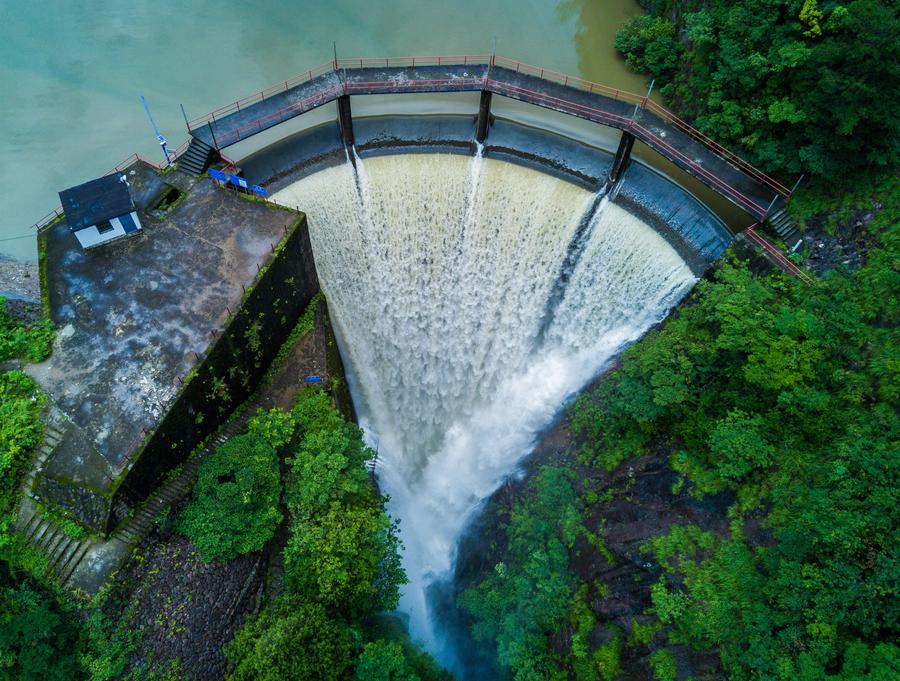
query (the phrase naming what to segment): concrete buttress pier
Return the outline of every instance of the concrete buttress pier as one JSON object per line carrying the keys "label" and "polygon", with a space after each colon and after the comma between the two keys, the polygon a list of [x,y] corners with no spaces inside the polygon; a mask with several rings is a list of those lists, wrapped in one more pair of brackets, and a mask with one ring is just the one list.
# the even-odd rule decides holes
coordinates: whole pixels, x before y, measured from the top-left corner
{"label": "concrete buttress pier", "polygon": [[341,95],[337,100],[339,125],[343,142],[348,149],[354,146],[355,142],[353,128],[351,105],[349,95]]}
{"label": "concrete buttress pier", "polygon": [[632,152],[635,140],[635,137],[627,131],[623,131],[619,143],[614,159],[609,171],[608,180],[609,185],[615,184],[621,177],[630,162]]}
{"label": "concrete buttress pier", "polygon": [[483,144],[487,137],[489,131],[490,125],[492,93],[487,90],[481,90],[479,109],[477,121],[475,138],[478,143]]}

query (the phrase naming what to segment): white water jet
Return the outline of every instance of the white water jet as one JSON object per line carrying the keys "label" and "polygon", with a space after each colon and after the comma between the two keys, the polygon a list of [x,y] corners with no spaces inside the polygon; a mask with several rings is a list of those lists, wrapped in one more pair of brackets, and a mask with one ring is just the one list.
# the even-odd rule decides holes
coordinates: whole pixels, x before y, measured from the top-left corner
{"label": "white water jet", "polygon": [[[394,517],[400,518],[409,584],[404,588],[400,608],[410,615],[410,631],[446,664],[455,662],[429,615],[427,585],[451,575],[458,536],[481,502],[510,475],[566,400],[598,373],[616,352],[662,318],[696,281],[690,269],[661,236],[622,208],[562,180],[512,164],[483,158],[480,152],[474,158],[433,154],[376,157],[318,172],[280,191],[275,198],[307,212],[318,273],[339,339],[360,423],[379,452],[378,476]],[[566,257],[583,217],[594,203],[599,204],[583,233],[579,258]]]}

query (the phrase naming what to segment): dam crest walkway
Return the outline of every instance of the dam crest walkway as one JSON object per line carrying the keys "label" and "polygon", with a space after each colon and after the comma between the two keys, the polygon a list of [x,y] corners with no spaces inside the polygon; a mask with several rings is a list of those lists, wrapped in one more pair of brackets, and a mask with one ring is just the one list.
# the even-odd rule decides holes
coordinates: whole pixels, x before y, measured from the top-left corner
{"label": "dam crest walkway", "polygon": [[700,132],[648,97],[494,55],[463,55],[430,57],[335,59],[283,82],[186,122],[192,139],[219,151],[339,98],[354,95],[417,93],[488,92],[612,127],[627,132],[760,222],[766,219],[776,205],[786,202],[792,191]]}

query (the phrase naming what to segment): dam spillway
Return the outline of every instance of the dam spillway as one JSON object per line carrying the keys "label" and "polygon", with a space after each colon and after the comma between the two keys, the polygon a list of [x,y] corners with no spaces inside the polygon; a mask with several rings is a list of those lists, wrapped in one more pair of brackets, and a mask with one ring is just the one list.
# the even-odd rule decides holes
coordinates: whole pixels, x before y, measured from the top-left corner
{"label": "dam spillway", "polygon": [[[306,211],[319,279],[328,300],[361,426],[378,454],[377,475],[393,516],[400,519],[408,581],[400,606],[410,616],[410,631],[448,664],[453,662],[428,611],[428,586],[451,576],[457,539],[474,512],[532,449],[537,434],[550,423],[564,402],[604,367],[617,351],[664,317],[696,281],[696,275],[673,247],[650,226],[616,204],[561,179],[506,161],[446,154],[411,154],[355,159],[310,175],[278,191],[274,199]],[[581,240],[575,260],[570,254],[577,231]]]}

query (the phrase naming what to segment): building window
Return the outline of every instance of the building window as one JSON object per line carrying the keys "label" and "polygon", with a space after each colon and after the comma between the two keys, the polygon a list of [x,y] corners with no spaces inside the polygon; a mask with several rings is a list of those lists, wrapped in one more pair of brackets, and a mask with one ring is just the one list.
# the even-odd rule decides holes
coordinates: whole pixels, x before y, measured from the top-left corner
{"label": "building window", "polygon": [[109,220],[105,220],[97,224],[97,229],[100,235],[113,231],[114,228]]}

